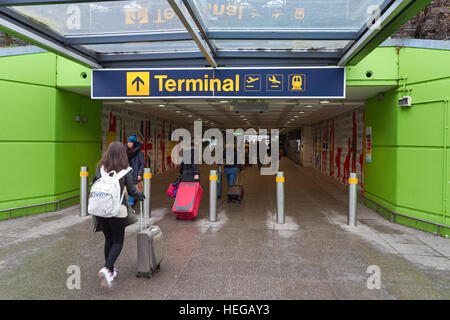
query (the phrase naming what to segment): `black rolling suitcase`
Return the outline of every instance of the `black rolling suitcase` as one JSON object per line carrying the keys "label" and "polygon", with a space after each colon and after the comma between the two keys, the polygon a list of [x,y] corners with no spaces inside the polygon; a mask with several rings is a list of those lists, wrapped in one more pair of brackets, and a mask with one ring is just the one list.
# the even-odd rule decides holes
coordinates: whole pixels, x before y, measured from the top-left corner
{"label": "black rolling suitcase", "polygon": [[236,179],[235,184],[228,187],[227,196],[227,198],[228,202],[237,201],[239,201],[239,203],[242,203],[243,198],[244,194],[244,189],[241,182],[240,182],[242,178],[242,174],[240,174]]}

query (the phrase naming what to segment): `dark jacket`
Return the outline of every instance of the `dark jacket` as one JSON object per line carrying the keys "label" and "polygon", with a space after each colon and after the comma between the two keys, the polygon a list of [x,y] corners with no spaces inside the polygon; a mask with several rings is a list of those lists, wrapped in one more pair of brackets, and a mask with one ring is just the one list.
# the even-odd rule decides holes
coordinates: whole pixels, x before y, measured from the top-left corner
{"label": "dark jacket", "polygon": [[[198,170],[198,166],[199,165],[195,164],[195,155],[196,149],[192,148],[193,149],[183,151],[183,159],[180,165],[180,177],[184,170],[192,171],[196,171]],[[185,156],[188,157],[189,153],[190,151],[190,164],[185,163]]]}
{"label": "dark jacket", "polygon": [[132,151],[128,151],[128,147],[126,146],[125,145],[125,149],[127,152],[129,163],[133,170],[133,176],[137,184],[137,176],[142,176],[144,171],[145,163],[145,159],[144,155],[141,151],[142,144],[138,142],[134,144]]}
{"label": "dark jacket", "polygon": [[[136,189],[135,180],[134,176],[133,175],[133,170],[129,171],[124,177],[119,180],[120,185],[121,189],[121,194],[122,194],[124,190],[124,186],[128,187],[127,188],[127,193],[138,200],[142,200],[145,198],[144,194],[140,192]],[[100,169],[97,169],[96,173],[92,181],[92,184],[101,177]],[[124,196],[123,199],[122,204],[126,206],[127,206],[128,200],[126,196]]]}
{"label": "dark jacket", "polygon": [[230,168],[235,167],[239,168],[240,171],[243,171],[243,167],[242,164],[238,164],[238,157],[237,150],[235,149],[233,150],[234,156],[234,163],[232,164],[227,164],[226,153],[226,149],[224,149],[223,156],[223,160],[224,168]]}

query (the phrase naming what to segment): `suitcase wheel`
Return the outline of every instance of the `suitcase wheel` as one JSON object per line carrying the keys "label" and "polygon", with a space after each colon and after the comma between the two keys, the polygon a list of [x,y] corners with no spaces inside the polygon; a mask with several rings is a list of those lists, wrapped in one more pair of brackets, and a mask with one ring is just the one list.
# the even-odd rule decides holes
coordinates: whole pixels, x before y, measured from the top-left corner
{"label": "suitcase wheel", "polygon": [[[150,272],[146,272],[148,273],[144,273],[145,277],[149,279],[152,276]],[[137,278],[140,278],[142,275],[142,273],[138,272],[136,275]]]}

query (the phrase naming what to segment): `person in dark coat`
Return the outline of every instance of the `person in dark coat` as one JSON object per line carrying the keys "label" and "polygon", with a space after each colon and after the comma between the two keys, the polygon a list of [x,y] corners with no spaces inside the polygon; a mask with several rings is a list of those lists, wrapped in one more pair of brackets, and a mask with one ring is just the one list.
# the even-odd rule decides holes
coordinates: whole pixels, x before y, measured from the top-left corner
{"label": "person in dark coat", "polygon": [[[192,142],[190,148],[186,148],[183,152],[183,159],[180,165],[179,172],[179,178],[182,180],[189,180],[187,181],[195,180],[199,179],[198,164],[197,162],[196,164],[196,154],[197,150],[194,143]],[[183,172],[187,173],[185,174],[187,175],[183,175]],[[192,172],[193,176],[191,177],[190,175]]]}
{"label": "person in dark coat", "polygon": [[[223,157],[224,171],[229,186],[234,185],[238,172],[238,168],[240,173],[244,171],[242,164],[239,164],[237,151],[234,145],[227,145],[224,149]],[[233,155],[233,163],[227,163],[226,158],[226,152],[228,148],[232,149]]]}
{"label": "person in dark coat", "polygon": [[[133,176],[135,180],[135,184],[139,183],[142,179],[144,169],[145,165],[145,159],[144,155],[141,151],[142,143],[138,142],[136,137],[137,136],[133,135],[128,138],[127,144],[125,147],[127,154],[129,163],[133,170]],[[134,197],[129,196],[128,198],[130,206],[134,206],[135,202]]]}

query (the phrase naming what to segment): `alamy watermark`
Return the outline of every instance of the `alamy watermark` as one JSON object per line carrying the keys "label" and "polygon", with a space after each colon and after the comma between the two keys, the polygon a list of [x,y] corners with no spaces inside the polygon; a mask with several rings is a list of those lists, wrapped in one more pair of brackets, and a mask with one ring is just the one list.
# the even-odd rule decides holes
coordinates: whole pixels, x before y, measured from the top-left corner
{"label": "alamy watermark", "polygon": [[81,289],[81,271],[79,266],[77,265],[71,265],[67,267],[66,272],[66,273],[71,275],[66,279],[66,285],[67,289],[72,290],[77,289]]}
{"label": "alamy watermark", "polygon": [[369,290],[380,289],[381,289],[381,270],[379,266],[375,265],[370,265],[365,272],[371,275],[368,278],[366,283]]}
{"label": "alamy watermark", "polygon": [[[195,164],[220,165],[224,164],[228,165],[245,164],[247,160],[249,164],[259,164],[266,167],[261,167],[260,175],[272,175],[276,174],[279,168],[279,129],[271,129],[269,136],[267,129],[260,129],[257,131],[251,128],[246,130],[245,132],[241,129],[226,129],[224,132],[216,128],[210,128],[203,132],[202,121],[194,121],[194,131],[193,138],[189,130],[181,128],[174,131],[171,136],[171,141],[180,141],[172,150],[171,156],[174,164],[178,165],[182,163],[187,164]],[[209,144],[203,148],[204,142]]]}

